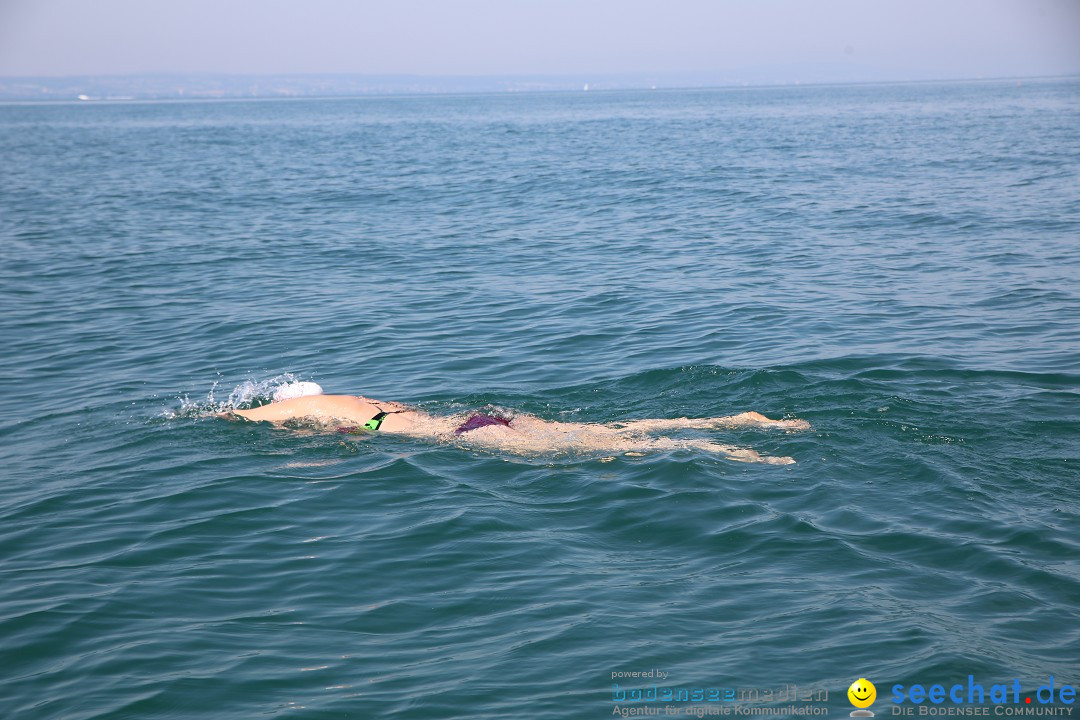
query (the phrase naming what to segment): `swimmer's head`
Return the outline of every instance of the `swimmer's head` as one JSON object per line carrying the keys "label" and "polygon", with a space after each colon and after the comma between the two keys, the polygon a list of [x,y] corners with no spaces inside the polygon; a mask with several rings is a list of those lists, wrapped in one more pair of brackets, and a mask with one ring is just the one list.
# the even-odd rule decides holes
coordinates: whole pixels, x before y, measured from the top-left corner
{"label": "swimmer's head", "polygon": [[323,394],[323,388],[315,382],[300,381],[302,382],[294,382],[279,386],[275,391],[273,397],[274,402],[314,395],[319,395]]}

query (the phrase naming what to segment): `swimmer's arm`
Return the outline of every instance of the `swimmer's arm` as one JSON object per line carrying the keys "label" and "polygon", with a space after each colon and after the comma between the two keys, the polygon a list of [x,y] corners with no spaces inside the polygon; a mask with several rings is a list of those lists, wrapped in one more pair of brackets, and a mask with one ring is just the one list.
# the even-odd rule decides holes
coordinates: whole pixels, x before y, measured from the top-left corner
{"label": "swimmer's arm", "polygon": [[380,411],[379,407],[359,397],[342,395],[319,395],[289,399],[246,410],[232,410],[231,415],[248,420],[279,423],[298,418],[310,417],[317,418],[334,418],[363,423]]}
{"label": "swimmer's arm", "polygon": [[278,408],[271,411],[272,405],[268,405],[248,410],[232,410],[219,413],[217,417],[234,421],[242,420],[257,421],[280,422],[296,416],[292,414],[283,414]]}
{"label": "swimmer's arm", "polygon": [[277,423],[300,417],[325,415],[324,405],[330,404],[325,401],[331,396],[308,396],[310,397],[293,398],[246,410],[233,410],[219,415],[228,419],[240,418],[252,421],[261,421]]}

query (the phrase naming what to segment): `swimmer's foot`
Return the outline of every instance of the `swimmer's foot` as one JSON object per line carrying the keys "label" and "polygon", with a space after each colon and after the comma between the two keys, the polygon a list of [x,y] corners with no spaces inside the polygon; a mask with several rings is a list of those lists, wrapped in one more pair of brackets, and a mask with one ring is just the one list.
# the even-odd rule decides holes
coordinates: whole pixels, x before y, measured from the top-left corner
{"label": "swimmer's foot", "polygon": [[759,463],[783,465],[794,464],[795,460],[793,458],[785,456],[779,457],[763,455],[749,448],[741,448],[726,446],[710,445],[711,449],[718,450],[729,459],[741,462]]}
{"label": "swimmer's foot", "polygon": [[756,412],[750,411],[727,417],[719,418],[713,421],[713,427],[740,427],[751,426],[777,428],[793,431],[810,430],[810,423],[802,419],[774,420]]}
{"label": "swimmer's foot", "polygon": [[782,456],[778,457],[763,457],[761,461],[770,464],[785,465],[796,464],[794,458],[787,456]]}
{"label": "swimmer's foot", "polygon": [[777,457],[775,456],[765,456],[753,451],[746,451],[735,454],[726,454],[729,459],[741,462],[762,463],[766,464],[785,465],[793,464],[796,462],[793,458],[786,456]]}
{"label": "swimmer's foot", "polygon": [[790,432],[811,430],[811,425],[808,421],[801,419],[795,418],[791,419],[774,421],[773,427],[781,428],[789,431]]}
{"label": "swimmer's foot", "polygon": [[746,462],[750,463],[767,461],[768,460],[755,451],[746,449],[740,449],[738,450],[725,450],[723,453],[728,459],[740,462]]}

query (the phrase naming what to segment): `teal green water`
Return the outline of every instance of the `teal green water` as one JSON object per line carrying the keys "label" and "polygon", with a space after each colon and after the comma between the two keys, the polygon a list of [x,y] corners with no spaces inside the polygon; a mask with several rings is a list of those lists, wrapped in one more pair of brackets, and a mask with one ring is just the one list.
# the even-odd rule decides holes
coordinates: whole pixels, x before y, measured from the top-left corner
{"label": "teal green water", "polygon": [[[891,685],[965,682],[1080,685],[1080,321],[1080,82],[1029,82],[301,101],[0,106],[0,320],[6,361],[0,379],[0,630],[6,718],[603,718],[617,706],[613,673],[661,669],[679,687],[817,687],[829,690],[829,717],[847,716],[846,686],[861,676],[878,684],[877,714],[889,714]],[[794,466],[745,465],[688,449],[635,456],[516,456],[385,436],[347,437],[224,422],[207,414],[230,397],[263,395],[286,373],[341,391],[409,402],[441,414],[491,403],[553,419],[588,421],[712,415],[749,410],[807,418],[815,429],[798,435],[745,429],[703,435],[798,460]]]}

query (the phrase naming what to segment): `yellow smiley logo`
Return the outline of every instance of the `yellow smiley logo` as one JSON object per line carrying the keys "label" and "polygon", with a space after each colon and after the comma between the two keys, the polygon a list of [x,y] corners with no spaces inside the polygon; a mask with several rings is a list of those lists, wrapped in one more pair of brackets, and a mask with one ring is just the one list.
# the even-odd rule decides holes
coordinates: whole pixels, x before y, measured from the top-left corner
{"label": "yellow smiley logo", "polygon": [[876,689],[874,685],[864,678],[860,678],[849,686],[847,694],[850,702],[857,708],[866,708],[873,704],[876,698]]}

